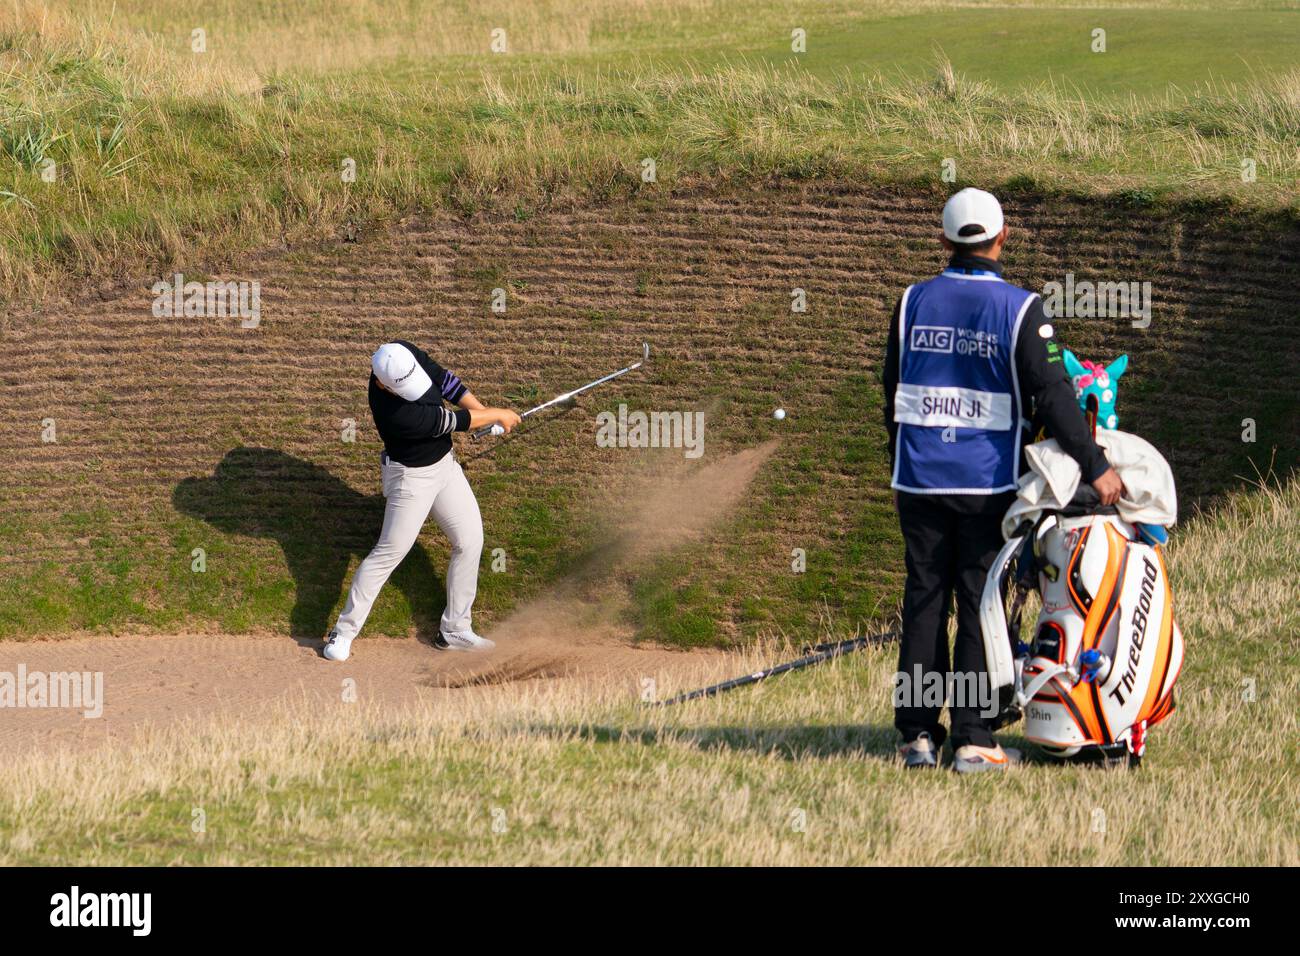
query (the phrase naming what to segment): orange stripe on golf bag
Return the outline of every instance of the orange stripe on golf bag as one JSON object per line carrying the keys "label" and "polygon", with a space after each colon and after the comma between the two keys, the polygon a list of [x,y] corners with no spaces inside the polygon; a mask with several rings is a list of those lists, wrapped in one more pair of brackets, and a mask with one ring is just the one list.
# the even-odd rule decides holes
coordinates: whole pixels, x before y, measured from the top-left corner
{"label": "orange stripe on golf bag", "polygon": [[1068,591],[1076,611],[1083,617],[1089,613],[1093,598],[1089,595],[1080,595],[1074,586],[1078,575],[1077,570],[1091,532],[1091,526],[1082,529],[1065,571]]}
{"label": "orange stripe on golf bag", "polygon": [[1175,710],[1174,690],[1171,688],[1170,692],[1161,702],[1151,717],[1147,718],[1148,727],[1154,726],[1166,718]]}
{"label": "orange stripe on golf bag", "polygon": [[1161,621],[1155,661],[1146,695],[1138,719],[1149,719],[1161,697],[1168,674],[1168,669],[1172,656],[1172,635],[1173,629],[1172,606],[1172,594],[1166,578],[1165,587],[1165,601]]}
{"label": "orange stripe on golf bag", "polygon": [[[1173,690],[1179,675],[1177,671],[1170,681],[1169,668],[1173,658],[1174,646],[1173,598],[1162,548],[1156,547],[1155,552],[1160,563],[1165,586],[1165,603],[1161,621],[1156,666],[1160,674],[1159,680],[1152,679],[1138,720],[1146,719],[1148,726],[1153,726],[1171,713],[1174,709]],[[1163,690],[1167,685],[1170,689],[1161,696]]]}
{"label": "orange stripe on golf bag", "polygon": [[1111,738],[1102,718],[1098,701],[1094,693],[1095,685],[1079,681],[1071,689],[1069,695],[1083,722],[1086,735],[1089,739],[1109,742]]}
{"label": "orange stripe on golf bag", "polygon": [[1084,717],[1073,700],[1069,696],[1056,691],[1057,700],[1064,704],[1072,720],[1079,730],[1082,735],[1087,739],[1089,738],[1089,732]]}
{"label": "orange stripe on golf bag", "polygon": [[1127,557],[1127,542],[1119,532],[1107,523],[1105,529],[1107,540],[1107,564],[1099,592],[1094,596],[1086,617],[1082,640],[1083,649],[1096,648],[1118,607],[1119,590],[1118,585],[1122,579]]}

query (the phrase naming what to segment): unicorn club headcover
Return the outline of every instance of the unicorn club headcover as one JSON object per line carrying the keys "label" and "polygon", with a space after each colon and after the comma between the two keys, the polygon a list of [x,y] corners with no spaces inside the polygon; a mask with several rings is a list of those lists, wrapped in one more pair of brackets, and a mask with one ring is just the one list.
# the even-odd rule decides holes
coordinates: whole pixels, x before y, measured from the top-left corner
{"label": "unicorn club headcover", "polygon": [[1119,425],[1115,408],[1118,381],[1127,368],[1128,358],[1125,353],[1107,366],[1088,361],[1080,362],[1068,348],[1064,353],[1064,364],[1073,384],[1081,406],[1086,412],[1088,395],[1096,396],[1098,404],[1097,422],[1099,426],[1113,430]]}

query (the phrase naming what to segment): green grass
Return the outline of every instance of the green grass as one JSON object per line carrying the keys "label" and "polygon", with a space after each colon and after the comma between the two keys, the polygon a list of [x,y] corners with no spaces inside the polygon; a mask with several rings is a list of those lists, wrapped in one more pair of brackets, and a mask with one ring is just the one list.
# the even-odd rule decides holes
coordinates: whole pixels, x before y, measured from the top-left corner
{"label": "green grass", "polygon": [[[1163,95],[1171,85],[1186,89],[1214,82],[1252,85],[1270,74],[1286,73],[1296,65],[1290,40],[1300,40],[1300,15],[1294,10],[1027,9],[1005,6],[994,9],[955,9],[842,25],[830,20],[823,29],[810,28],[810,48],[800,61],[810,71],[829,78],[838,70],[924,78],[932,73],[936,52],[948,58],[956,70],[1005,91],[1030,90],[1047,81],[1082,92],[1089,100]],[[762,49],[763,58],[774,63],[795,60],[787,45]],[[1106,30],[1106,52],[1092,52],[1092,29]]]}
{"label": "green grass", "polygon": [[[639,161],[656,157],[660,190],[697,182],[828,177],[875,183],[938,181],[944,158],[956,161],[959,183],[1005,184],[1016,180],[1079,193],[1145,190],[1155,198],[1224,197],[1268,208],[1295,206],[1300,80],[1291,52],[1300,40],[1300,13],[1293,9],[1143,9],[1099,10],[937,9],[933,4],[891,3],[870,14],[847,2],[720,4],[700,10],[677,0],[651,0],[624,8],[592,1],[574,5],[412,3],[390,12],[372,3],[353,4],[340,20],[335,4],[233,2],[204,18],[212,44],[204,55],[188,51],[189,10],[163,3],[94,4],[63,17],[22,0],[0,19],[0,277],[7,296],[28,298],[85,278],[223,258],[276,240],[333,236],[347,223],[368,225],[416,208],[496,206],[522,217],[562,195],[604,199],[640,192]],[[487,23],[511,24],[514,53],[485,52]],[[807,54],[788,53],[790,24],[807,20],[811,40]],[[1108,53],[1089,53],[1088,30],[1098,23],[1110,31]],[[339,172],[345,156],[357,161],[357,181],[345,184]],[[1242,158],[1258,162],[1258,180],[1241,182]],[[40,178],[45,160],[55,162],[56,182]]]}
{"label": "green grass", "polygon": [[[201,520],[167,511],[135,516],[140,526],[149,528],[150,547],[144,550],[130,533],[104,532],[104,513],[71,511],[38,532],[80,542],[74,558],[5,570],[5,580],[16,599],[0,603],[0,639],[86,632],[183,629],[235,633],[300,633],[302,621],[320,621],[310,637],[341,612],[355,557],[338,580],[298,578],[281,545],[272,539],[224,533]],[[531,491],[511,493],[512,506],[493,513],[493,536],[486,541],[476,608],[498,618],[565,572],[572,560],[562,543],[574,539],[597,542],[588,514],[563,503],[564,490],[536,485]],[[395,586],[383,589],[366,624],[368,633],[403,637],[413,628],[427,630],[440,612],[447,545],[439,534],[426,535],[431,568],[423,562],[423,552],[412,553],[394,576]],[[507,574],[492,571],[493,547],[507,547]],[[8,540],[16,541],[34,531],[10,520],[3,526]],[[205,569],[196,572],[191,555],[195,548],[203,548]],[[290,547],[315,547],[314,541],[295,535]],[[478,494],[494,494],[492,480],[484,478]],[[168,551],[159,554],[152,542],[169,541]]]}

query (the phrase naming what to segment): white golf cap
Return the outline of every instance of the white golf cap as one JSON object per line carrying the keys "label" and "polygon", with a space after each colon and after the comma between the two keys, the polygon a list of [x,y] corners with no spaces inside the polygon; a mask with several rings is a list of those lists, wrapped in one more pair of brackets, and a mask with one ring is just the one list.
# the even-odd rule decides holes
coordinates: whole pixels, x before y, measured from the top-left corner
{"label": "white golf cap", "polygon": [[378,348],[372,358],[372,369],[378,380],[384,387],[408,401],[415,401],[425,394],[433,385],[431,378],[423,369],[410,349],[398,343],[386,343]]}
{"label": "white golf cap", "polygon": [[1002,230],[1004,223],[1003,213],[999,202],[991,193],[973,188],[964,188],[950,197],[943,210],[943,232],[946,238],[955,243],[979,243],[995,238]]}

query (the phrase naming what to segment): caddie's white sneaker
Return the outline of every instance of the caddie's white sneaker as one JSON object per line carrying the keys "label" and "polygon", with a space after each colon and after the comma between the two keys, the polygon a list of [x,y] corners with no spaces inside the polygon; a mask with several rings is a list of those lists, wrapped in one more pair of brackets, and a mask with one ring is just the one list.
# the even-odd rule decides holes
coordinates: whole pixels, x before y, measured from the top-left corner
{"label": "caddie's white sneaker", "polygon": [[933,741],[932,736],[927,732],[922,732],[912,741],[900,745],[898,749],[899,754],[908,769],[927,768],[937,768],[939,752]]}
{"label": "caddie's white sneaker", "polygon": [[342,638],[335,629],[329,632],[323,652],[323,656],[327,659],[333,661],[344,661],[348,659],[353,638]]}
{"label": "caddie's white sneaker", "polygon": [[996,743],[991,747],[982,747],[970,744],[957,748],[954,753],[953,768],[957,773],[973,773],[1005,770],[1010,766],[1016,765],[1022,762],[1022,753],[1014,748],[1003,748]]}
{"label": "caddie's white sneaker", "polygon": [[470,630],[456,632],[441,632],[433,642],[436,648],[444,650],[473,651],[484,651],[493,649],[496,643],[491,640],[480,636]]}

